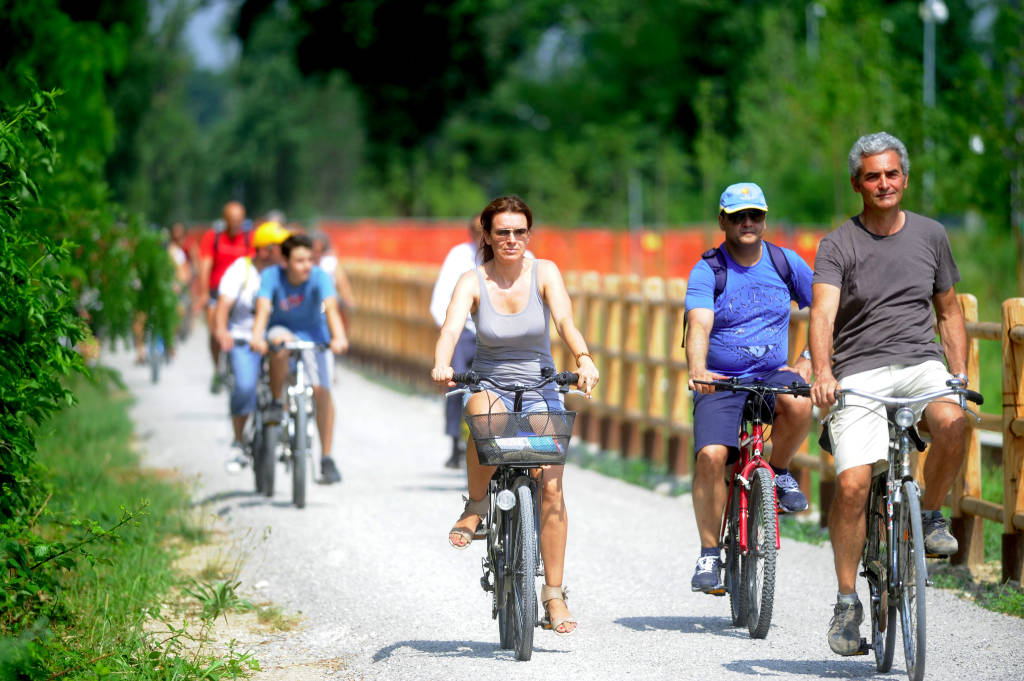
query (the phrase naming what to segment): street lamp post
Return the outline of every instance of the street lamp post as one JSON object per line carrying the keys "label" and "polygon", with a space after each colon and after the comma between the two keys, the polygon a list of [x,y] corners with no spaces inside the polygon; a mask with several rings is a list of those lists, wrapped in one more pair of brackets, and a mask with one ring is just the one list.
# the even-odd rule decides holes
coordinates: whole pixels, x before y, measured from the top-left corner
{"label": "street lamp post", "polygon": [[821,4],[817,2],[810,2],[805,7],[806,39],[806,49],[808,58],[812,61],[817,61],[819,56],[820,35],[819,32],[819,21],[826,16],[826,8]]}
{"label": "street lamp post", "polygon": [[[945,23],[949,16],[948,9],[943,0],[924,0],[919,7],[919,14],[923,22],[923,89],[924,121],[925,130],[924,143],[926,154],[930,156],[933,149],[933,141],[927,130],[928,123],[927,119],[929,110],[935,107],[935,25]],[[934,180],[934,169],[929,166],[924,172],[923,181],[923,197],[926,208],[930,211],[932,207]]]}

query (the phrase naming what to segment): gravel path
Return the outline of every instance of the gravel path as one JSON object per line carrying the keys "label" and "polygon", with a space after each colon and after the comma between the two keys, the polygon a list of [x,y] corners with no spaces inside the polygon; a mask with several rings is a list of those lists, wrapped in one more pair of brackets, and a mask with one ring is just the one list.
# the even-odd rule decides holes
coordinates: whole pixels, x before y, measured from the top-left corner
{"label": "gravel path", "polygon": [[[578,633],[565,639],[538,629],[532,661],[521,664],[498,646],[497,624],[490,618],[490,599],[478,586],[482,543],[460,553],[449,548],[445,533],[460,511],[465,475],[441,467],[448,453],[440,399],[400,394],[344,368],[336,386],[336,451],[345,480],[341,485],[312,487],[307,508],[299,511],[289,504],[290,486],[281,484],[273,501],[253,494],[250,473],[230,477],[221,467],[230,441],[226,398],[208,393],[209,368],[204,330],[200,327],[155,388],[127,353],[108,357],[138,399],[132,413],[145,444],[147,466],[176,469],[197,480],[195,499],[226,522],[239,552],[249,554],[242,573],[243,591],[255,600],[271,600],[290,613],[302,612],[302,626],[291,632],[238,636],[256,654],[264,670],[256,679],[663,679],[749,679],[755,675],[797,679],[905,678],[901,647],[897,651],[891,675],[876,674],[872,657],[841,658],[832,654],[824,640],[835,592],[830,549],[783,539],[771,632],[759,642],[729,624],[728,599],[690,593],[689,581],[699,546],[689,497],[669,498],[573,466],[566,474],[566,491],[571,517],[565,580],[571,591],[569,605],[580,622]],[[944,590],[928,589],[928,679],[1021,679],[1019,646],[1024,639],[1024,620],[985,611]]]}

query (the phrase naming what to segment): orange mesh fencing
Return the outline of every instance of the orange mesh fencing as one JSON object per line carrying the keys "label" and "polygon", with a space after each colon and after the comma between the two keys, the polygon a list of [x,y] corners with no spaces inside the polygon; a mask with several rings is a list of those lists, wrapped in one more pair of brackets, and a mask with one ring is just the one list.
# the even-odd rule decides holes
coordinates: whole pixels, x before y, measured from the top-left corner
{"label": "orange mesh fencing", "polygon": [[[716,225],[681,229],[645,230],[635,233],[604,228],[585,228],[573,229],[535,224],[529,247],[537,257],[552,260],[563,270],[586,270],[608,273],[666,277],[686,277],[705,249],[721,244],[721,234]],[[316,229],[327,234],[337,255],[346,259],[402,262],[439,265],[453,246],[468,239],[466,222],[407,219],[322,220]],[[793,249],[811,265],[824,230],[790,231],[772,230],[769,224],[768,238],[775,243]]]}

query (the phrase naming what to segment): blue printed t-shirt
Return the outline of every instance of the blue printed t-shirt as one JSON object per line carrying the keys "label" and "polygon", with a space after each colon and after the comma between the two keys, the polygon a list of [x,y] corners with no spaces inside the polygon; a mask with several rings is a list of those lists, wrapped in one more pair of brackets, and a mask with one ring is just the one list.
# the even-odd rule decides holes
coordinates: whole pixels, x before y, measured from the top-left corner
{"label": "blue printed t-shirt", "polygon": [[[788,334],[791,296],[786,283],[781,279],[764,247],[759,261],[751,267],[744,267],[736,263],[722,246],[728,270],[725,287],[718,299],[714,300],[714,275],[710,266],[702,258],[691,271],[685,300],[686,312],[699,307],[714,311],[714,322],[710,335],[706,366],[709,371],[729,376],[750,378],[771,372],[786,364],[788,351]],[[812,271],[805,261],[790,249],[782,249],[791,269],[800,308],[808,306],[811,300]]]}
{"label": "blue printed t-shirt", "polygon": [[302,284],[294,286],[288,283],[285,269],[280,266],[271,266],[263,270],[258,298],[270,300],[272,305],[268,328],[277,325],[287,327],[298,339],[326,344],[331,341],[323,306],[325,300],[336,297],[334,282],[328,274],[317,266],[313,267],[309,278]]}

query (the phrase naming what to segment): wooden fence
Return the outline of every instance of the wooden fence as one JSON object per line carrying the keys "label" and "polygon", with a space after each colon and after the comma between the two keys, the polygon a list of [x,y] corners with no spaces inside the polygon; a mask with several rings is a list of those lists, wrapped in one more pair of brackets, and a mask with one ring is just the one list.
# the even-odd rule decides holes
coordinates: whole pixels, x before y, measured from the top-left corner
{"label": "wooden fence", "polygon": [[[565,276],[578,325],[589,345],[603,378],[591,401],[573,398],[570,407],[578,412],[576,436],[604,450],[615,451],[628,458],[642,458],[679,476],[689,476],[691,457],[691,401],[684,350],[682,346],[685,280],[569,272]],[[953,562],[975,566],[983,561],[983,521],[1002,523],[1002,575],[1004,580],[1024,578],[1024,297],[1003,302],[1001,323],[978,322],[976,298],[962,294],[958,298],[966,317],[970,346],[968,375],[972,387],[979,387],[978,341],[998,341],[1003,347],[1003,416],[984,414],[979,425],[969,418],[970,430],[965,442],[965,463],[946,501],[953,516],[952,527],[961,547]],[[390,262],[350,260],[344,263],[355,293],[356,309],[351,313],[351,355],[384,372],[427,387],[438,329],[427,312],[438,267]],[[981,499],[981,450],[978,429],[1003,433],[1003,505]],[[823,520],[835,490],[831,456],[810,454],[806,441],[792,465],[805,490],[810,483],[810,470],[818,470]],[[802,349],[807,335],[808,312],[799,310],[792,315],[790,358]],[[553,331],[552,349],[557,369],[572,368],[572,358]],[[916,463],[918,480],[927,452]]]}

